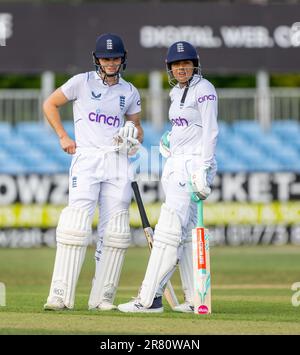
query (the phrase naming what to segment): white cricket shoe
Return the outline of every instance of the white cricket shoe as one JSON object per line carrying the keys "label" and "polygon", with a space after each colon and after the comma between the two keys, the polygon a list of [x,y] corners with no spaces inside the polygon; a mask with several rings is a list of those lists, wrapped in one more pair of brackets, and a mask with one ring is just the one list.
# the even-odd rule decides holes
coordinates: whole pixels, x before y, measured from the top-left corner
{"label": "white cricket shoe", "polygon": [[194,306],[190,303],[186,301],[187,302],[185,302],[174,307],[173,310],[177,312],[188,313],[193,313],[194,311]]}
{"label": "white cricket shoe", "polygon": [[105,311],[116,310],[117,308],[117,306],[116,306],[111,303],[107,301],[104,301],[102,302],[95,307],[89,307],[89,310],[98,311]]}
{"label": "white cricket shoe", "polygon": [[143,306],[140,302],[140,298],[138,297],[127,303],[121,304],[118,306],[118,310],[122,312],[129,313],[162,313],[163,311],[162,300],[162,296],[155,298],[151,306],[152,307],[147,308]]}
{"label": "white cricket shoe", "polygon": [[44,306],[44,310],[58,311],[66,309],[68,309],[65,305],[62,298],[58,297],[54,297],[50,300],[47,300],[47,302]]}

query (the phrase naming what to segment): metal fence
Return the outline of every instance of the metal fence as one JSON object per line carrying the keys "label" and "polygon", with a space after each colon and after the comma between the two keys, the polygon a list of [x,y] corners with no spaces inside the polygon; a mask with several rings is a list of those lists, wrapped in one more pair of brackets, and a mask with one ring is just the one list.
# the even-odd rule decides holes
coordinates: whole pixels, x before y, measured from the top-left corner
{"label": "metal fence", "polygon": [[[265,121],[275,120],[294,119],[300,121],[300,89],[294,88],[274,88],[262,94],[255,89],[218,89],[218,119],[230,123],[239,120],[267,120]],[[142,107],[143,117],[149,120],[153,120],[153,106],[160,105],[162,120],[166,121],[168,118],[168,113],[170,101],[169,98],[169,90],[166,90],[154,97],[150,95],[148,90],[140,90],[142,101]],[[268,114],[271,117],[263,117]]]}
{"label": "metal fence", "polygon": [[[291,119],[300,120],[300,89],[294,88],[290,89],[286,88],[271,89],[263,98],[255,89],[218,89],[219,103],[219,119],[230,123],[234,121],[248,119],[248,120],[261,119],[260,108],[260,101],[264,100],[269,109],[271,119]],[[0,121],[5,121],[14,124],[21,121],[36,121],[43,120],[42,105],[43,98],[40,90],[31,90],[25,89],[19,90],[6,90],[2,89],[0,92]],[[166,122],[168,118],[169,98],[169,89],[155,95],[151,95],[149,90],[140,90],[142,101],[142,105],[143,119],[154,121]],[[66,105],[61,110],[61,115],[64,120],[70,120],[72,116],[72,105]]]}
{"label": "metal fence", "polygon": [[221,89],[217,90],[218,96],[218,113],[219,119],[225,121],[229,123],[238,120],[251,120],[257,118],[256,110],[257,104],[257,97],[255,89]]}
{"label": "metal fence", "polygon": [[300,89],[289,89],[285,88],[283,89],[277,88],[271,90],[270,98],[271,110],[271,115],[272,119],[296,119],[300,121]]}
{"label": "metal fence", "polygon": [[14,124],[21,121],[37,121],[42,118],[42,98],[40,90],[22,89],[12,89],[8,90],[4,89],[0,91],[0,121],[5,121]]}

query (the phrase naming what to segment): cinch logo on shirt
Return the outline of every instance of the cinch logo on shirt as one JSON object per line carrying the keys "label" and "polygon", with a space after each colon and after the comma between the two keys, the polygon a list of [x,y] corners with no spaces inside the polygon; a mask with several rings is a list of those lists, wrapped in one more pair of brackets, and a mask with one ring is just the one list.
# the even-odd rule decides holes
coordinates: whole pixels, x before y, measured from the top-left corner
{"label": "cinch logo on shirt", "polygon": [[187,120],[184,118],[179,117],[175,119],[171,119],[171,124],[175,126],[187,126],[189,125]]}
{"label": "cinch logo on shirt", "polygon": [[102,122],[110,126],[119,127],[120,125],[120,120],[116,115],[115,117],[111,116],[107,116],[104,114],[99,114],[94,112],[90,112],[88,116],[90,121],[95,122],[101,123]]}
{"label": "cinch logo on shirt", "polygon": [[212,101],[216,100],[216,96],[213,94],[209,95],[205,95],[201,97],[198,98],[198,102],[201,103],[202,103],[207,100],[214,100]]}

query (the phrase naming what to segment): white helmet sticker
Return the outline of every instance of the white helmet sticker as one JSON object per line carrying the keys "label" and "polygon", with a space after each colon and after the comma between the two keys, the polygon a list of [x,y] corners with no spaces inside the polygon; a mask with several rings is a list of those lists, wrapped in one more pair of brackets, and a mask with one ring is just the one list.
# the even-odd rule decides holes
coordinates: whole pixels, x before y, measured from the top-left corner
{"label": "white helmet sticker", "polygon": [[108,39],[106,42],[107,49],[110,50],[108,49],[113,49],[113,44],[111,39]]}
{"label": "white helmet sticker", "polygon": [[177,43],[177,52],[184,52],[184,48],[183,43],[179,42],[181,43]]}

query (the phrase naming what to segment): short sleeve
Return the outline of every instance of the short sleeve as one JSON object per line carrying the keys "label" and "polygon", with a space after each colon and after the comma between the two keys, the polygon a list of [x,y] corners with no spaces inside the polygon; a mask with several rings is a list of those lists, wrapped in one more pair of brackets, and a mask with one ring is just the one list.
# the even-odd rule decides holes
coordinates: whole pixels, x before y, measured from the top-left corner
{"label": "short sleeve", "polygon": [[63,93],[69,101],[72,101],[77,99],[78,98],[79,88],[81,87],[82,79],[82,74],[78,74],[69,79],[69,80],[60,87]]}
{"label": "short sleeve", "polygon": [[131,86],[133,91],[133,93],[131,96],[130,103],[126,112],[127,115],[132,115],[141,112],[141,100],[140,95],[137,89],[133,86]]}

